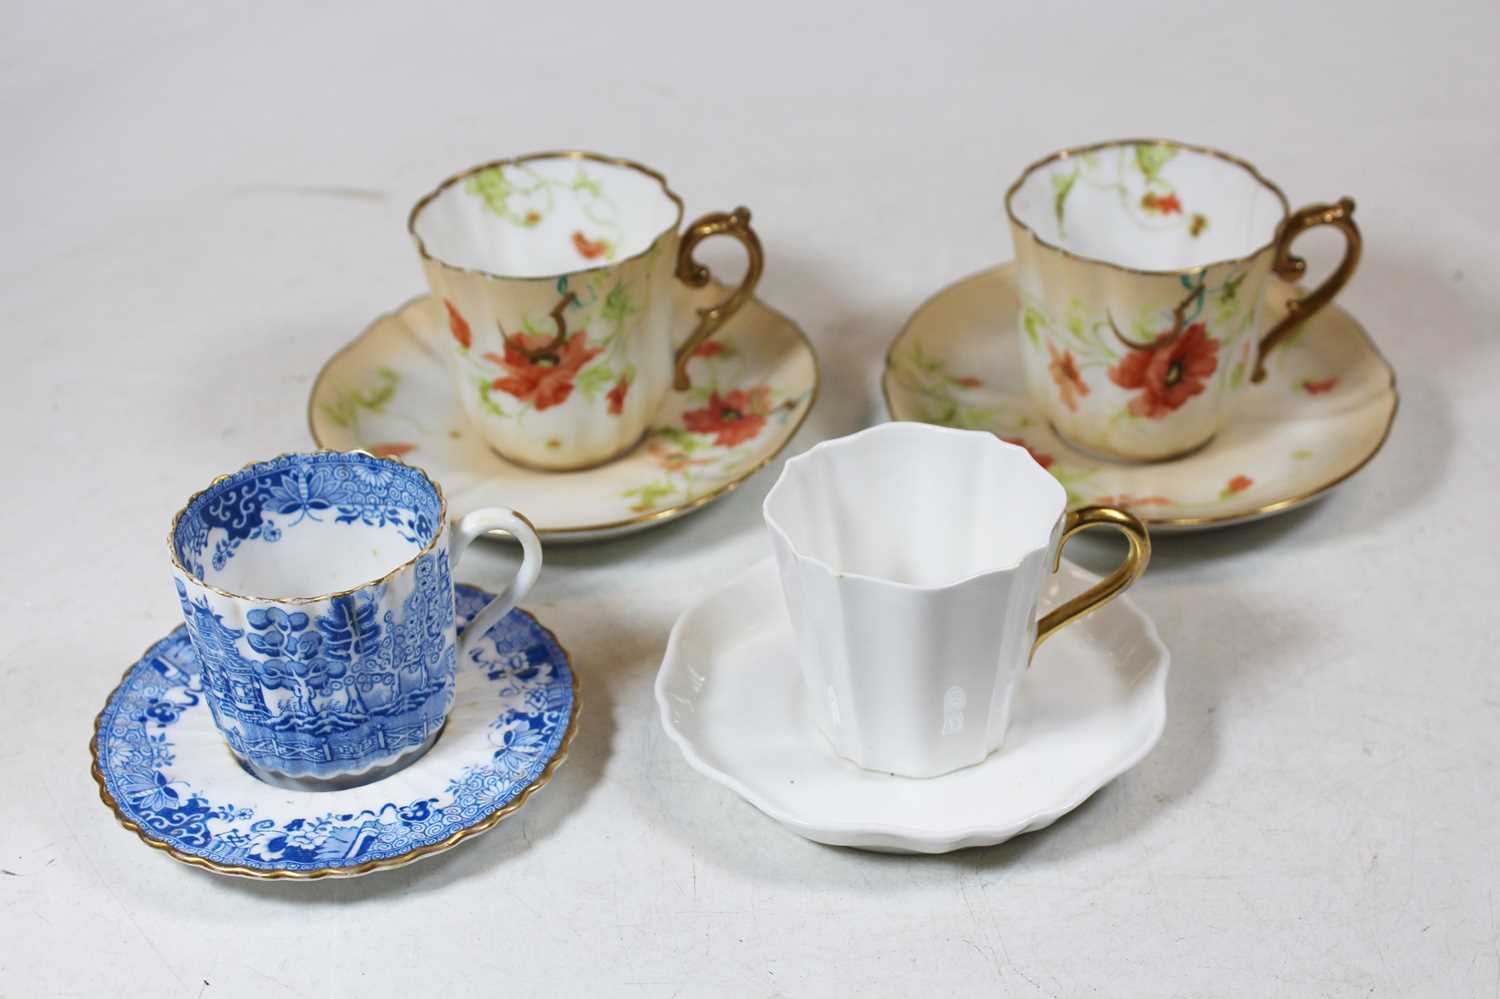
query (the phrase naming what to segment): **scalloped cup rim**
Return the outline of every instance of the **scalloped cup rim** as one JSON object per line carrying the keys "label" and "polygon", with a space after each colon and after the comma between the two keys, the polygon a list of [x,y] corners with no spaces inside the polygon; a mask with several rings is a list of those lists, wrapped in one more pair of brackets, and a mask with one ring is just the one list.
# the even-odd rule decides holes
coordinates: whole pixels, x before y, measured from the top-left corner
{"label": "scalloped cup rim", "polygon": [[[1213,147],[1158,137],[1111,139],[1060,149],[1028,164],[1004,192],[1003,203],[1008,220],[1035,245],[1081,262],[1100,265],[1121,272],[1153,276],[1192,275],[1222,266],[1245,263],[1275,245],[1281,226],[1292,213],[1291,203],[1279,186],[1248,161]],[[1281,218],[1268,239],[1251,251],[1231,257],[1224,257],[1177,268],[1144,268],[1111,259],[1076,252],[1043,237],[1033,226],[1020,218],[1013,205],[1014,198],[1034,173],[1052,163],[1099,150],[1133,145],[1166,146],[1219,159],[1243,170],[1278,199],[1282,210]]]}
{"label": "scalloped cup rim", "polygon": [[[172,569],[194,585],[225,598],[276,605],[298,606],[320,602],[352,594],[364,588],[386,582],[417,563],[420,559],[433,551],[443,537],[448,523],[447,499],[439,482],[421,466],[406,463],[398,457],[377,455],[359,448],[344,449],[318,448],[310,451],[287,451],[269,458],[252,460],[234,471],[215,476],[204,488],[194,491],[172,517],[167,534],[167,545]],[[179,556],[177,538],[181,519],[197,502],[226,481],[231,481],[261,466],[269,466],[288,458],[299,459],[314,457],[320,455],[341,455],[361,458],[380,463],[388,463],[416,473],[432,490],[438,501],[439,515],[433,526],[433,533],[418,551],[379,576],[339,590],[321,594],[302,596],[293,595],[269,596],[236,593],[207,582],[183,564]]]}
{"label": "scalloped cup rim", "polygon": [[[680,229],[685,215],[685,202],[671,187],[665,175],[638,161],[586,150],[564,149],[536,152],[496,159],[469,167],[442,180],[415,202],[408,213],[406,227],[416,246],[420,259],[450,270],[498,281],[525,281],[554,282],[563,276],[575,276],[608,269],[645,255],[655,249],[663,240]],[[644,247],[618,260],[556,273],[526,274],[508,274],[456,264],[431,251],[426,241],[417,231],[419,217],[451,187],[483,171],[538,160],[584,160],[632,170],[647,176],[658,184],[662,193],[675,207],[675,220],[651,238]]]}
{"label": "scalloped cup rim", "polygon": [[[1052,546],[1052,529],[1067,510],[1067,492],[1057,480],[1035,463],[1025,448],[1006,442],[989,432],[946,427],[914,421],[890,421],[875,425],[845,436],[823,441],[788,460],[762,503],[763,517],[769,529],[800,564],[815,566],[832,577],[914,592],[937,593],[960,587],[987,576],[1014,571],[1037,554],[1045,554]],[[890,434],[896,432],[913,433],[920,436],[936,434],[969,439],[987,438],[990,446],[1019,454],[1026,459],[1026,475],[1034,470],[1040,487],[1054,496],[1056,512],[1048,523],[1048,534],[1018,553],[1012,561],[988,565],[969,574],[935,583],[914,583],[888,577],[838,569],[822,558],[809,554],[793,541],[772,510],[773,502],[790,476],[797,474],[797,467],[804,463],[811,464],[819,453],[826,453],[854,446],[863,438]]]}

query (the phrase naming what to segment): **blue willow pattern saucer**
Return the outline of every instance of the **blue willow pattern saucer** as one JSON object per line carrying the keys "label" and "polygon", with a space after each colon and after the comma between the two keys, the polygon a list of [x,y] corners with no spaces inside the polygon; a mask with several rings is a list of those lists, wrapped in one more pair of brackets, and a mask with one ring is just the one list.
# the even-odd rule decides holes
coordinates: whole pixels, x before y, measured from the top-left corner
{"label": "blue willow pattern saucer", "polygon": [[[577,676],[556,637],[527,612],[516,610],[490,631],[468,660],[459,662],[456,697],[444,732],[428,753],[398,773],[362,787],[322,792],[284,790],[261,782],[237,765],[210,717],[193,648],[183,626],[156,643],[129,669],[99,715],[91,748],[101,797],[124,826],[180,861],[224,874],[271,879],[306,879],[357,875],[398,866],[441,851],[494,826],[549,780],[565,757],[577,728]],[[488,593],[462,583],[454,588],[460,628],[488,601]]]}

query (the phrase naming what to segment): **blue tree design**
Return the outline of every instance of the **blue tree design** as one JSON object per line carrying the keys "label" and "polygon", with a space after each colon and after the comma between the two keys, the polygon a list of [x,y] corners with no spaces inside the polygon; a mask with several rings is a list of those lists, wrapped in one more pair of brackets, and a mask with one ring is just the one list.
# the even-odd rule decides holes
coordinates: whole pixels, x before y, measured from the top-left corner
{"label": "blue tree design", "polygon": [[324,656],[346,668],[338,676],[351,673],[342,685],[350,708],[364,714],[369,713],[360,691],[369,691],[381,678],[380,661],[382,627],[377,612],[377,596],[367,591],[361,591],[357,594],[332,598],[329,612],[319,617],[315,625],[321,637]]}
{"label": "blue tree design", "polygon": [[321,656],[323,637],[315,631],[307,631],[309,616],[302,612],[288,613],[276,607],[253,609],[245,617],[253,630],[245,637],[250,647],[269,658],[255,664],[256,677],[267,689],[288,689],[293,693],[295,712],[311,717],[317,714],[313,696],[325,693],[347,673],[347,663]]}

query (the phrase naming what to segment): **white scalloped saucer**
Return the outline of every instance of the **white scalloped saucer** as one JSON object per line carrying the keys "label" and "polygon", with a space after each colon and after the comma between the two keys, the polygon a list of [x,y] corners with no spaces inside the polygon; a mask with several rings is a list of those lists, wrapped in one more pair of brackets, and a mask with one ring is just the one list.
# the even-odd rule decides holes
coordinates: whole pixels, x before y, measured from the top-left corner
{"label": "white scalloped saucer", "polygon": [[[1018,691],[1016,712],[1004,747],[980,764],[935,778],[911,779],[865,770],[835,755],[805,709],[795,647],[774,561],[768,558],[684,613],[674,626],[655,688],[663,726],[691,765],[803,837],[822,843],[891,852],[936,853],[999,843],[1021,833],[1045,827],[1142,760],[1164,729],[1168,654],[1151,620],[1125,597],[1061,631],[1043,646]],[[1041,598],[1043,612],[1098,579],[1065,560]]]}

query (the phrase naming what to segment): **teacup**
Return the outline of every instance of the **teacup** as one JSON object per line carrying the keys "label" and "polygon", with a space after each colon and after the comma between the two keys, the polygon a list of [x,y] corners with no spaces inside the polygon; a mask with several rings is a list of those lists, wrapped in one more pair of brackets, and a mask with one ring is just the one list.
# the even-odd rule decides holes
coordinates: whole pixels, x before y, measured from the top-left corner
{"label": "teacup", "polygon": [[[1030,394],[1060,435],[1082,448],[1110,458],[1159,461],[1205,445],[1228,419],[1233,398],[1246,384],[1263,380],[1267,356],[1287,335],[1335,296],[1354,272],[1362,248],[1352,200],[1312,205],[1293,213],[1283,192],[1248,163],[1215,150],[1162,140],[1119,140],[1060,152],[1030,165],[1005,194],[1021,295],[1021,352]],[[1263,332],[1263,291],[1270,274],[1295,281],[1306,266],[1289,248],[1299,234],[1318,225],[1334,225],[1347,237],[1341,264],[1313,293],[1292,301],[1286,315]]]}
{"label": "teacup", "polygon": [[[838,754],[865,768],[912,777],[935,776],[982,761],[1003,743],[1017,684],[1038,646],[1064,625],[1107,602],[1139,578],[1149,561],[1150,545],[1145,527],[1130,513],[1105,506],[1065,513],[1066,492],[1025,450],[985,433],[910,423],[889,423],[819,445],[788,462],[764,504],[813,717]],[[1059,564],[1061,548],[1074,533],[1093,526],[1112,526],[1126,535],[1130,550],[1121,566],[1095,586],[1036,620],[1036,608],[1044,580]]]}
{"label": "teacup", "polygon": [[[606,462],[638,444],[669,389],[688,390],[687,361],[751,296],[762,271],[763,254],[746,208],[701,216],[679,235],[684,205],[661,174],[637,163],[581,152],[541,153],[488,163],[447,179],[415,205],[408,220],[433,294],[445,303],[456,390],[468,417],[494,450],[516,463],[547,470],[578,469]],[[697,244],[714,235],[729,235],[745,245],[749,265],[741,285],[718,305],[700,310],[696,327],[678,347],[673,342],[674,325],[686,297],[682,286],[701,288],[711,280],[709,270],[692,259]]]}
{"label": "teacup", "polygon": [[[356,451],[282,455],[218,478],[190,499],[173,521],[168,543],[178,595],[202,676],[203,695],[231,751],[249,772],[275,786],[306,790],[352,787],[375,780],[413,762],[436,741],[452,705],[457,660],[528,593],[542,566],[541,548],[529,521],[509,509],[482,509],[466,515],[450,532],[443,494],[421,469]],[[491,529],[505,530],[522,544],[523,562],[510,584],[472,619],[460,641],[456,636],[452,567],[473,539]]]}

